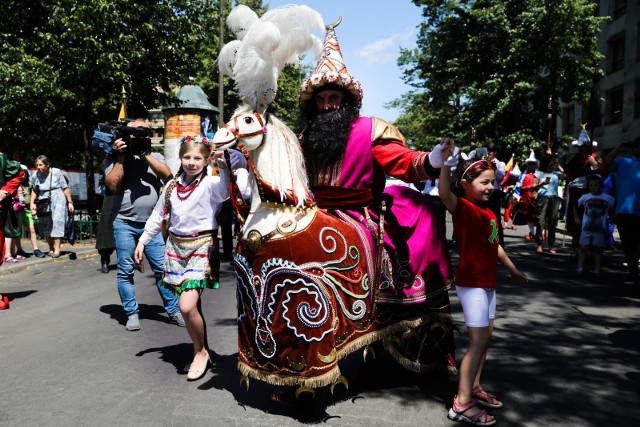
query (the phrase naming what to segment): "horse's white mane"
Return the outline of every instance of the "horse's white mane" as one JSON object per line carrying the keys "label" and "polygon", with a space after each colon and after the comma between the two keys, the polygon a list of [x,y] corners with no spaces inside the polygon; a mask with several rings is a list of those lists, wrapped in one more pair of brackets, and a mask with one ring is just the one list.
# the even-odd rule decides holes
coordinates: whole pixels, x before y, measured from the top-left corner
{"label": "horse's white mane", "polygon": [[[302,207],[309,196],[308,187],[308,181],[303,154],[298,138],[288,126],[274,115],[268,114],[267,131],[264,144],[249,154],[265,180],[280,191],[281,202],[285,199],[286,195],[292,192],[298,206]],[[245,103],[235,111],[233,116],[253,113],[253,108]]]}

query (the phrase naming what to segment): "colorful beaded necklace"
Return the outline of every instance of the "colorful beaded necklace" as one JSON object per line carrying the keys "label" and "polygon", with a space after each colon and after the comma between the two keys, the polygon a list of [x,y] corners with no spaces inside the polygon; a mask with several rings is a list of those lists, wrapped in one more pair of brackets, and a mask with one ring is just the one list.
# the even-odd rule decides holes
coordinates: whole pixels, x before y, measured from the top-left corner
{"label": "colorful beaded necklace", "polygon": [[201,174],[193,180],[190,184],[186,185],[182,185],[179,181],[176,184],[176,193],[177,197],[181,200],[186,200],[195,190],[204,177],[206,173],[206,167]]}

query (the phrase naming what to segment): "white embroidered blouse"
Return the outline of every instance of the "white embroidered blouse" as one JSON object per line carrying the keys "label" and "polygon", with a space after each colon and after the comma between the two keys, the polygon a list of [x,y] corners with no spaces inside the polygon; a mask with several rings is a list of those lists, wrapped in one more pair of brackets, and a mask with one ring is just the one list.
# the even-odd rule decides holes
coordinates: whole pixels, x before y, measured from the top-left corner
{"label": "white embroidered blouse", "polygon": [[[186,236],[195,235],[204,231],[217,230],[218,226],[216,219],[221,203],[229,197],[229,176],[226,169],[220,169],[220,176],[205,175],[198,184],[194,191],[183,201],[178,196],[175,186],[170,197],[171,210],[169,231],[177,235]],[[165,194],[168,184],[164,189],[145,225],[145,231],[138,241],[146,246],[161,230],[165,200]],[[186,185],[184,172],[177,178],[182,185]]]}

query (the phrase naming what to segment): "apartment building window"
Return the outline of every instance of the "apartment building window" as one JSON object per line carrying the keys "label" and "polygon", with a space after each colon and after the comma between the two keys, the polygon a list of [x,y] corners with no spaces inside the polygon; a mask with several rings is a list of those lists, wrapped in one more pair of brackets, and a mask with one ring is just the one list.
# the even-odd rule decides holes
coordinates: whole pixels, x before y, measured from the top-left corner
{"label": "apartment building window", "polygon": [[627,1],[625,0],[615,0],[610,3],[610,14],[613,20],[614,20],[626,14],[627,10]]}
{"label": "apartment building window", "polygon": [[623,33],[617,36],[616,36],[608,41],[607,52],[607,72],[610,73],[620,70],[624,68],[625,52],[625,37]]}
{"label": "apartment building window", "polygon": [[640,79],[636,79],[635,81],[634,96],[634,119],[636,119],[640,118]]}
{"label": "apartment building window", "polygon": [[572,135],[575,130],[575,110],[573,106],[568,108],[564,108],[562,111],[562,134],[567,135]]}
{"label": "apartment building window", "polygon": [[606,103],[605,112],[606,124],[608,125],[622,122],[623,114],[623,86],[619,86],[606,92]]}

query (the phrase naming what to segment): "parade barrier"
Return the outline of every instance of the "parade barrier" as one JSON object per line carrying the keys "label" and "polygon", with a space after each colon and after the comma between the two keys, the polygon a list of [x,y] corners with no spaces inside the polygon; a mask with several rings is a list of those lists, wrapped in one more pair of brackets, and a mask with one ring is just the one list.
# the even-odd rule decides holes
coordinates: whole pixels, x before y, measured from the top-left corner
{"label": "parade barrier", "polygon": [[[74,220],[75,240],[76,242],[95,241],[97,234],[98,226],[100,219],[100,214],[92,215],[84,211],[76,211],[73,215]],[[29,239],[29,229],[23,225],[22,234],[22,239]],[[37,217],[36,220],[36,233],[38,229],[37,222]],[[38,232],[38,238],[43,238],[39,234]]]}
{"label": "parade barrier", "polygon": [[90,215],[86,212],[74,212],[75,231],[76,241],[95,240],[97,235],[98,226],[100,218],[99,214],[94,215]]}

